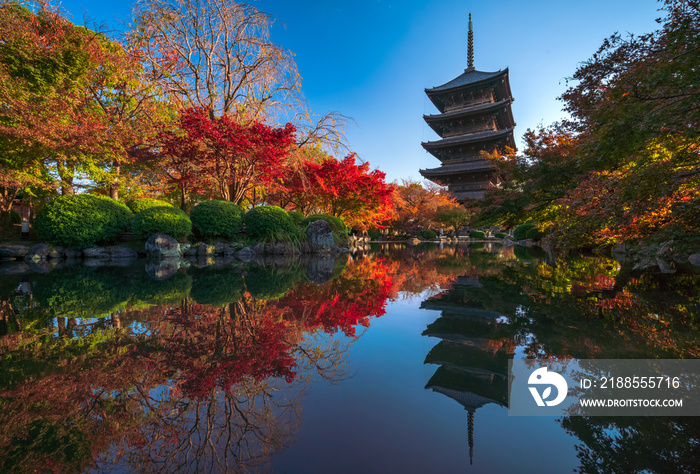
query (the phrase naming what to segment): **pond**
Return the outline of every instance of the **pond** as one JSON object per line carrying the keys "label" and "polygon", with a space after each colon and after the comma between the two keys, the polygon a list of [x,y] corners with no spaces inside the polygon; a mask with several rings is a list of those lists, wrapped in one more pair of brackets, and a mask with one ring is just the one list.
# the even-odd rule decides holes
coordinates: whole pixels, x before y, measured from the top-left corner
{"label": "pond", "polygon": [[309,261],[186,262],[163,269],[139,263],[124,267],[59,266],[46,273],[14,275],[6,267],[0,282],[0,472],[286,472],[699,472],[700,417],[517,417],[508,415],[508,360],[513,359],[700,359],[700,274],[635,274],[608,257],[574,257],[553,262],[536,248],[460,244],[449,246],[374,246],[370,252]]}

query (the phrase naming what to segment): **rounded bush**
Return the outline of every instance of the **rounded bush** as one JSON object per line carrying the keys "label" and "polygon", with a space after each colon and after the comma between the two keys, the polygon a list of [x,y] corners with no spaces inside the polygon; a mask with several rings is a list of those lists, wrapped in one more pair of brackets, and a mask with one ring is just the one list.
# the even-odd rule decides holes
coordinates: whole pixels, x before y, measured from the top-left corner
{"label": "rounded bush", "polygon": [[502,232],[500,232],[495,235],[496,238],[503,239],[509,236],[509,234]]}
{"label": "rounded bush", "polygon": [[528,231],[536,227],[536,223],[529,222],[519,226],[514,230],[513,237],[515,241],[526,239],[527,237],[526,235]]}
{"label": "rounded bush", "polygon": [[420,236],[425,239],[428,240],[433,240],[437,238],[437,234],[434,230],[430,229],[425,229],[420,231]]}
{"label": "rounded bush", "polygon": [[193,229],[198,236],[204,239],[217,238],[231,239],[234,235],[242,230],[243,224],[243,209],[233,202],[220,200],[208,200],[197,204],[192,210],[190,214]]}
{"label": "rounded bush", "polygon": [[99,243],[113,241],[131,226],[134,218],[133,214],[125,204],[104,196],[81,194],[61,196],[43,206],[38,212],[34,222],[34,229],[39,239],[55,244],[78,249],[89,247]]}
{"label": "rounded bush", "polygon": [[288,211],[288,214],[290,217],[298,227],[302,227],[305,217],[301,212],[297,211]]}
{"label": "rounded bush", "polygon": [[131,209],[134,214],[136,214],[144,210],[155,207],[173,207],[172,204],[165,201],[153,198],[138,198],[127,202],[127,206]]}
{"label": "rounded bush", "polygon": [[172,207],[153,207],[140,212],[135,216],[134,223],[134,235],[140,238],[145,239],[156,233],[163,233],[171,236],[178,240],[182,240],[191,234],[192,228],[192,224],[189,218],[185,212],[179,209]]}
{"label": "rounded bush", "polygon": [[21,224],[21,217],[19,213],[13,209],[11,209],[10,212],[10,223],[13,224]]}
{"label": "rounded bush", "polygon": [[259,206],[253,208],[247,212],[244,219],[247,226],[249,236],[260,241],[280,241],[289,240],[298,235],[298,229],[291,217],[281,208],[277,206]]}
{"label": "rounded bush", "polygon": [[484,239],[487,237],[486,236],[485,232],[477,230],[473,231],[471,231],[469,235],[470,238],[479,239]]}

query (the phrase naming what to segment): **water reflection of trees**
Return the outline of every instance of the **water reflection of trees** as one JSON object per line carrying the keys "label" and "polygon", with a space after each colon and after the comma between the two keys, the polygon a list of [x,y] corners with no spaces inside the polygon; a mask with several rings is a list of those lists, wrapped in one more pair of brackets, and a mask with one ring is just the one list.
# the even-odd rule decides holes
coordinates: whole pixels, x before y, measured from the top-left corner
{"label": "water reflection of trees", "polygon": [[[382,316],[393,286],[392,274],[380,258],[355,261],[324,286],[306,282],[304,267],[248,266],[182,270],[166,281],[149,281],[143,272],[123,272],[110,281],[102,270],[77,267],[53,279],[38,276],[2,300],[0,325],[5,336],[0,339],[0,421],[5,428],[0,435],[0,451],[7,454],[0,461],[3,472],[104,470],[114,467],[135,471],[214,471],[265,470],[272,454],[293,443],[300,420],[299,403],[312,380],[336,382],[348,376],[343,365],[357,325],[368,325],[371,316]],[[101,292],[91,303],[92,290]]]}

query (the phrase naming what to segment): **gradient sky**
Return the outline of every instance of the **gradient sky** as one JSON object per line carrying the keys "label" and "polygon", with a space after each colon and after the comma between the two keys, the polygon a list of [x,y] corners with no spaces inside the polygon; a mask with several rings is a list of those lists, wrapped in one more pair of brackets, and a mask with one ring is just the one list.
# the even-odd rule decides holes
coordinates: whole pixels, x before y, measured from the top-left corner
{"label": "gradient sky", "polygon": [[[660,4],[653,0],[520,1],[394,0],[257,0],[253,5],[277,18],[272,33],[272,40],[295,53],[304,94],[317,114],[336,111],[353,118],[356,123],[348,125],[347,136],[350,147],[372,166],[386,172],[388,181],[404,178],[421,179],[419,169],[438,167],[441,163],[421,148],[421,142],[440,138],[423,122],[422,115],[437,113],[423,89],[444,84],[462,73],[466,67],[466,43],[469,12],[473,16],[476,69],[484,71],[496,71],[508,67],[513,97],[516,144],[521,147],[521,138],[526,129],[549,124],[565,116],[557,98],[566,88],[566,78],[572,75],[579,64],[591,57],[605,38],[615,32],[641,34],[656,30]],[[81,23],[85,13],[94,21],[103,22],[112,30],[129,21],[132,4],[131,0],[64,0],[60,3],[76,23]]]}

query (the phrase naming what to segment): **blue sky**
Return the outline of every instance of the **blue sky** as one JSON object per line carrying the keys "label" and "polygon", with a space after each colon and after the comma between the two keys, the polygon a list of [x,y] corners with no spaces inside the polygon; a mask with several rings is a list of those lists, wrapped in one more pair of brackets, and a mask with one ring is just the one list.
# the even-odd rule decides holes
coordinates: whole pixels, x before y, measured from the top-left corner
{"label": "blue sky", "polygon": [[[462,73],[466,66],[466,42],[469,12],[473,15],[476,69],[486,71],[509,68],[516,128],[516,143],[521,148],[521,138],[526,129],[549,124],[563,117],[562,104],[555,99],[566,89],[566,78],[573,74],[578,64],[591,57],[605,38],[615,32],[641,34],[656,30],[660,4],[652,0],[520,1],[392,0],[300,0],[296,1],[258,0],[253,5],[277,18],[272,34],[275,42],[293,52],[302,78],[303,92],[317,114],[336,111],[353,118],[356,123],[348,125],[347,136],[350,147],[373,166],[385,172],[389,181],[402,178],[420,179],[419,169],[438,167],[440,162],[422,149],[421,142],[440,138],[423,122],[422,115],[437,112],[424,93],[424,89],[443,84]],[[84,13],[115,30],[129,20],[132,4],[130,0],[63,0],[60,5],[80,24]]]}

